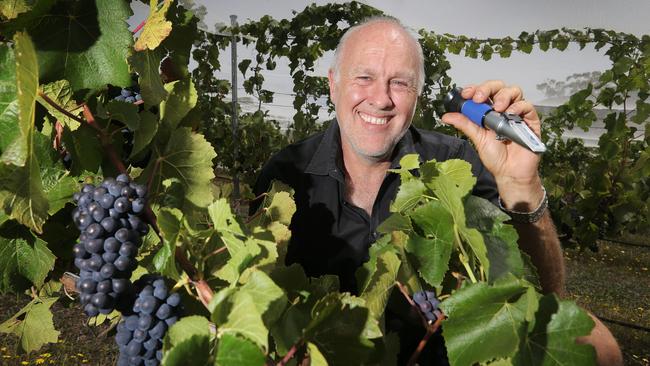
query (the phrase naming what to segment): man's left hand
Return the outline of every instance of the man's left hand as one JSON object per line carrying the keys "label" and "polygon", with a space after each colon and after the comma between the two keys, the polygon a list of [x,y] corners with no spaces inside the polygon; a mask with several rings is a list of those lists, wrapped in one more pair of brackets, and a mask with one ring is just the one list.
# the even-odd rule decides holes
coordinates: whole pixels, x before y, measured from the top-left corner
{"label": "man's left hand", "polygon": [[[447,113],[442,117],[442,121],[453,126],[464,133],[473,143],[485,167],[494,175],[502,202],[506,208],[522,211],[533,211],[539,204],[543,197],[540,178],[538,174],[538,168],[540,156],[521,146],[510,141],[497,140],[495,132],[478,126],[460,113]],[[541,126],[539,117],[532,104],[524,100],[522,90],[516,86],[507,86],[501,81],[487,81],[481,84],[464,87],[461,95],[466,99],[471,99],[477,103],[483,103],[492,99],[492,108],[498,112],[506,112],[520,115],[524,121],[539,138]]]}

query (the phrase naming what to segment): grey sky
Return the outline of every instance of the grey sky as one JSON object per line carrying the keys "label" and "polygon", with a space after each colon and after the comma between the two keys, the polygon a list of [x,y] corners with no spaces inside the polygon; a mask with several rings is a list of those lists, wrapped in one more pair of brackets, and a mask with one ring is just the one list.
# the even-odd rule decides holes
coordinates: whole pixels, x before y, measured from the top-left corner
{"label": "grey sky", "polygon": [[[490,1],[468,0],[461,1],[389,0],[370,1],[362,1],[398,18],[407,26],[416,30],[422,28],[439,33],[461,34],[473,37],[493,37],[516,36],[523,31],[547,30],[563,27],[581,29],[586,27],[611,29],[638,35],[650,34],[650,0],[547,0],[543,1],[521,0],[498,0]],[[543,52],[536,48],[530,55],[513,52],[511,57],[502,60],[498,55],[488,62],[453,55],[449,56],[452,67],[450,73],[455,82],[461,85],[480,82],[489,79],[504,79],[507,83],[520,85],[529,100],[535,103],[544,103],[544,95],[536,89],[536,85],[548,79],[562,80],[571,74],[588,71],[604,70],[611,64],[602,51],[597,53],[591,46],[579,52],[577,47],[572,46],[566,51],[553,51]],[[240,23],[269,15],[277,19],[292,18],[291,10],[301,10],[312,1],[264,0],[212,1],[206,0],[194,0],[197,4],[206,6],[207,14],[204,20],[209,30],[213,30],[216,23],[230,23],[229,14],[236,14]],[[279,65],[277,69],[266,74],[265,87],[273,91],[291,93],[292,86],[288,68]],[[290,107],[291,101],[289,96],[276,95],[273,106],[269,106],[271,113],[278,115],[292,115]],[[230,78],[230,52],[223,52],[222,71],[219,76],[223,78]],[[328,53],[318,65],[314,73],[325,76],[332,56]],[[240,46],[240,58],[250,57],[250,53]],[[316,1],[318,5],[330,1]]]}

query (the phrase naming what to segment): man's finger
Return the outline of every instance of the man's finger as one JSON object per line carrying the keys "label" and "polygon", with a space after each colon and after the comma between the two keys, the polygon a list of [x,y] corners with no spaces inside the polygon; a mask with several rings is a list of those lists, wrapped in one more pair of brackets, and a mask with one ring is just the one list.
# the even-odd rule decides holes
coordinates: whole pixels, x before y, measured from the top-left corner
{"label": "man's finger", "polygon": [[501,89],[492,97],[493,101],[493,108],[495,111],[502,112],[512,104],[520,101],[524,100],[523,95],[523,91],[517,86],[509,86]]}
{"label": "man's finger", "polygon": [[526,123],[533,131],[536,135],[540,136],[541,132],[541,123],[538,115],[533,105],[529,101],[522,100],[512,104],[507,108],[505,112],[518,115],[522,117]]}
{"label": "man's finger", "polygon": [[451,125],[459,130],[469,138],[477,147],[481,145],[483,140],[485,140],[490,132],[474,123],[465,116],[459,113],[447,113],[442,116],[442,122]]}

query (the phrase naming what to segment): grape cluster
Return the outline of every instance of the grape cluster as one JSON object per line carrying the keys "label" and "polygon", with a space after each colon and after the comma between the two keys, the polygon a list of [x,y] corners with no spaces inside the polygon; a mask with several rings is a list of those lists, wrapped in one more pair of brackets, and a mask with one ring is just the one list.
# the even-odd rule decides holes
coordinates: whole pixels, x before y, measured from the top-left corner
{"label": "grape cluster", "polygon": [[121,89],[120,91],[120,95],[119,95],[113,99],[115,100],[122,101],[124,102],[131,103],[142,100],[141,94],[137,91],[134,91],[126,89]]}
{"label": "grape cluster", "polygon": [[414,293],[412,298],[415,303],[418,307],[420,311],[429,322],[430,323],[434,323],[443,315],[439,308],[440,302],[436,297],[434,292],[430,291],[419,291]]}
{"label": "grape cluster", "polygon": [[133,283],[138,294],[129,315],[125,314],[117,327],[117,333],[115,338],[119,348],[118,366],[143,365],[147,366],[158,365],[162,359],[162,341],[168,328],[178,320],[181,310],[179,293],[170,292],[163,277],[155,275],[146,275]]}
{"label": "grape cluster", "polygon": [[74,194],[74,199],[78,206],[73,211],[73,221],[80,231],[79,241],[73,248],[75,266],[80,269],[79,279],[76,284],[84,310],[88,316],[95,316],[100,313],[107,314],[115,310],[129,309],[133,301],[132,285],[130,279],[132,272],[137,266],[136,257],[142,236],[148,232],[148,226],[139,218],[145,209],[146,188],[129,180],[128,175],[122,174],[115,178],[106,178],[99,187],[89,184],[84,185],[81,191]]}

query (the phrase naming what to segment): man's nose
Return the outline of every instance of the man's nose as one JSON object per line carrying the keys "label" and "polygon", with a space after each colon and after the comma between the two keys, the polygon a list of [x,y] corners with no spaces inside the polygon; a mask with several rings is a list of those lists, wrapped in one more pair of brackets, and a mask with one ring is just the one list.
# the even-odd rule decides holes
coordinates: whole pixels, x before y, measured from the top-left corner
{"label": "man's nose", "polygon": [[391,97],[389,83],[376,81],[371,89],[369,97],[369,101],[372,106],[380,110],[392,108],[394,104]]}

